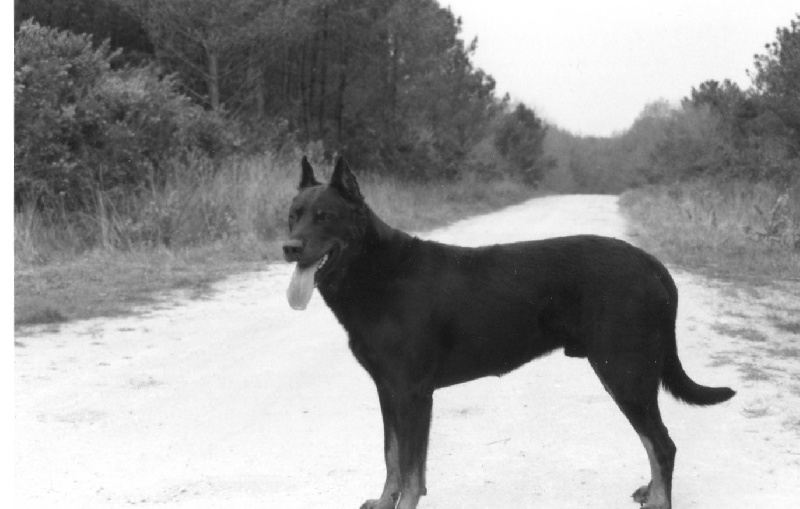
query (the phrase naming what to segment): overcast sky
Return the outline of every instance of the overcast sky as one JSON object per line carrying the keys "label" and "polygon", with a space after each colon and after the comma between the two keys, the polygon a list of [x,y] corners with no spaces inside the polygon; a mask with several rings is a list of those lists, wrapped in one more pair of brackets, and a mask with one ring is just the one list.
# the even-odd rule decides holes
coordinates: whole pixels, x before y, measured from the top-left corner
{"label": "overcast sky", "polygon": [[606,136],[629,128],[646,103],[662,98],[677,102],[703,81],[731,79],[746,88],[752,84],[745,71],[753,68],[753,54],[765,52],[764,45],[775,40],[775,29],[788,26],[800,8],[799,0],[677,0],[673,1],[585,0],[439,0],[462,18],[465,39],[479,38],[474,63],[496,78],[499,94],[510,93],[512,99],[523,101],[552,123],[578,134]]}

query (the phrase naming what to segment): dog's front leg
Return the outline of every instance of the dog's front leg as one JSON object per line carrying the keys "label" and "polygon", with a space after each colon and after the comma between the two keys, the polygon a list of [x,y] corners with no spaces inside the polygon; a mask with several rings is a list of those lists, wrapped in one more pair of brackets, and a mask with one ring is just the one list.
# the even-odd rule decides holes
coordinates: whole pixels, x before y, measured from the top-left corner
{"label": "dog's front leg", "polygon": [[395,399],[392,391],[387,387],[377,384],[378,393],[383,420],[384,430],[384,451],[386,467],[386,479],[383,491],[379,499],[369,500],[362,505],[360,509],[394,509],[400,496],[402,482],[400,470],[399,455],[399,445],[397,433],[397,415],[395,407]]}
{"label": "dog's front leg", "polygon": [[401,480],[400,498],[396,507],[400,509],[416,509],[420,498],[427,493],[425,476],[428,442],[432,411],[432,390],[417,390],[408,392],[402,391],[396,396],[397,430],[399,461]]}
{"label": "dog's front leg", "polygon": [[385,453],[387,476],[383,492],[379,499],[369,500],[362,505],[360,509],[415,509],[421,496],[426,495],[425,474],[426,459],[432,407],[432,391],[410,391],[405,388],[399,390],[378,385],[378,390],[384,422]]}

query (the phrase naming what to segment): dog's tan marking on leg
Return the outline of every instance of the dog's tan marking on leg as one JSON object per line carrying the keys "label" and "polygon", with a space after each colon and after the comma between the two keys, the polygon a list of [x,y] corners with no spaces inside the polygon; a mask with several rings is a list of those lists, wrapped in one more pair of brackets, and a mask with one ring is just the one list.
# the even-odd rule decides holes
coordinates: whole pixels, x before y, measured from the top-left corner
{"label": "dog's tan marking on leg", "polygon": [[397,509],[416,509],[422,495],[421,490],[422,483],[419,473],[415,472],[408,476],[408,478],[404,480],[399,500],[396,506]]}
{"label": "dog's tan marking on leg", "polygon": [[399,465],[399,446],[396,433],[392,432],[390,438],[386,455],[386,459],[387,477],[382,498],[387,499],[394,499],[396,503],[400,496],[401,480]]}
{"label": "dog's tan marking on leg", "polygon": [[662,470],[657,458],[654,447],[651,441],[643,435],[639,435],[641,441],[646,451],[650,465],[651,473],[651,480],[645,501],[637,500],[639,502],[644,502],[643,507],[649,509],[665,509],[669,508]]}

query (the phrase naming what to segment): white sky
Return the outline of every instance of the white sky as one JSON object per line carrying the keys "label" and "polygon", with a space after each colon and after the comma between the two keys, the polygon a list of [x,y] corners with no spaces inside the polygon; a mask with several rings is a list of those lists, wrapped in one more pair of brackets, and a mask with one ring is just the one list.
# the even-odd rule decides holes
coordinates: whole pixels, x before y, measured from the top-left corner
{"label": "white sky", "polygon": [[462,18],[465,41],[478,36],[478,48],[473,62],[496,79],[499,94],[509,93],[513,99],[524,102],[549,121],[576,134],[605,136],[628,129],[646,103],[662,98],[677,102],[703,81],[730,79],[747,89],[751,82],[745,71],[753,68],[753,55],[765,53],[764,45],[775,40],[775,29],[787,26],[800,10],[798,0],[637,0],[543,0],[439,0],[443,6],[450,6],[454,14]]}

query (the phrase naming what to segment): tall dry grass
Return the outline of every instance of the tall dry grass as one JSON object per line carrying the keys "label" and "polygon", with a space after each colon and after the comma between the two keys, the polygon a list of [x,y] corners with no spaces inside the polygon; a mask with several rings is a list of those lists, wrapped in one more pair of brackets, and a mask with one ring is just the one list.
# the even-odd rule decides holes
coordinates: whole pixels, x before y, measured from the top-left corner
{"label": "tall dry grass", "polygon": [[[171,180],[157,190],[113,200],[99,194],[96,213],[70,216],[52,210],[48,215],[31,208],[15,213],[15,323],[23,324],[114,314],[149,300],[152,292],[182,287],[201,292],[208,283],[231,272],[254,269],[266,261],[281,259],[280,240],[285,236],[288,208],[300,178],[300,154],[286,162],[268,154],[255,157],[232,158],[217,168],[202,158],[176,167]],[[497,179],[487,182],[474,175],[465,175],[459,181],[443,183],[413,183],[370,173],[359,174],[359,181],[368,204],[390,225],[409,231],[420,231],[532,197],[533,189],[512,180]],[[331,172],[330,165],[312,160],[320,180],[327,181]]]}
{"label": "tall dry grass", "polygon": [[641,235],[648,247],[660,253],[671,262],[725,276],[748,276],[781,279],[800,279],[800,185],[781,189],[769,183],[698,181],[634,189],[622,195],[621,204],[635,231]]}
{"label": "tall dry grass", "polygon": [[[74,257],[93,250],[118,250],[127,251],[164,247],[172,249],[194,247],[216,242],[250,245],[262,241],[280,238],[285,232],[287,211],[299,180],[299,156],[288,163],[268,154],[255,157],[230,158],[223,166],[215,167],[205,158],[183,163],[170,173],[174,176],[164,186],[132,196],[113,200],[97,192],[96,211],[92,214],[59,215],[57,211],[46,214],[31,207],[15,214],[15,254],[17,262],[23,264],[40,263]],[[406,182],[387,176],[367,173],[359,176],[363,193],[376,213],[398,228],[409,230],[423,229],[514,202],[529,197],[533,190],[509,179],[486,182],[471,174],[453,182]],[[316,162],[320,180],[326,180],[332,171],[328,164]]]}
{"label": "tall dry grass", "polygon": [[94,213],[60,214],[56,211],[44,212],[31,207],[15,214],[15,258],[18,263],[42,263],[73,258],[90,251],[126,251],[159,248],[185,248],[219,241],[246,242],[275,237],[283,224],[283,217],[293,192],[293,169],[267,153],[259,157],[231,158],[218,168],[204,158],[177,163],[165,185],[130,196],[112,199],[98,191]]}

